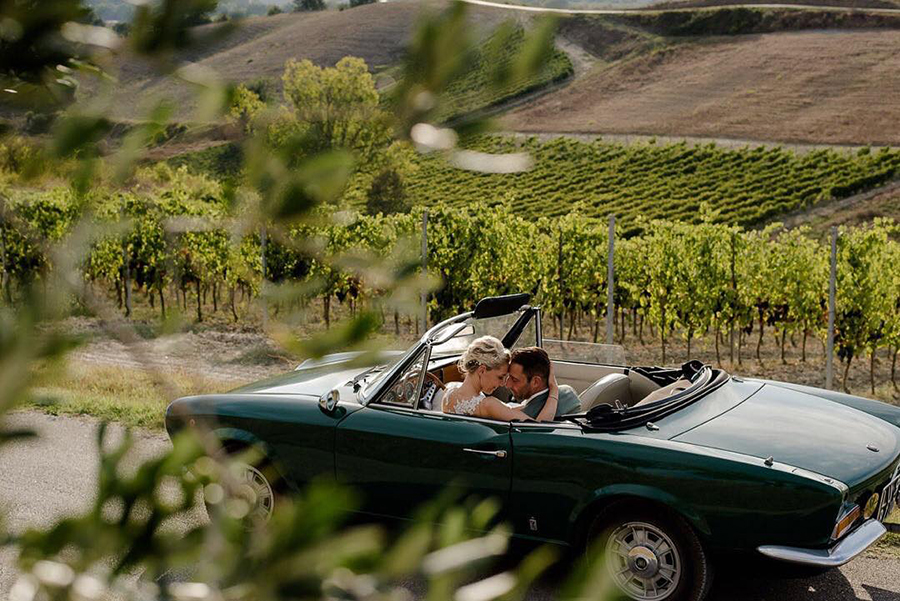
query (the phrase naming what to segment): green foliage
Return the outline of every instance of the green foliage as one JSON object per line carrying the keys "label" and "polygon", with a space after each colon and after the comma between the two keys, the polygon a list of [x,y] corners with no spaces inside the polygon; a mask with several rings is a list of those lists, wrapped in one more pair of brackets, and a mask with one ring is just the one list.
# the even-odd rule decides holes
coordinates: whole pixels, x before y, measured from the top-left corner
{"label": "green foliage", "polygon": [[83,56],[83,50],[59,36],[59,32],[65,23],[72,21],[81,22],[88,16],[90,11],[83,7],[80,0],[30,0],[18,1],[6,0],[0,6],[4,21],[0,34],[0,78],[33,82],[40,82],[60,64],[67,65],[70,59]]}
{"label": "green foliage", "polygon": [[26,133],[37,135],[47,133],[57,116],[57,114],[50,112],[40,112],[28,111],[25,116],[25,124],[24,129]]}
{"label": "green foliage", "polygon": [[324,0],[293,0],[293,10],[296,12],[314,11],[325,10],[325,5]]}
{"label": "green foliage", "polygon": [[287,119],[280,122],[277,127],[288,130],[270,135],[296,140],[302,136],[301,149],[308,153],[312,153],[332,149],[352,150],[362,164],[369,161],[377,151],[387,146],[392,138],[388,116],[379,106],[379,97],[372,77],[364,60],[353,57],[344,57],[332,68],[320,68],[308,60],[288,61],[282,78],[285,102],[290,112]]}
{"label": "green foliage", "polygon": [[701,205],[715,211],[714,222],[751,225],[786,212],[810,206],[818,201],[849,196],[856,192],[892,180],[900,170],[900,151],[885,148],[863,155],[824,150],[798,155],[780,148],[728,149],[713,145],[693,146],[682,143],[666,145],[646,144],[626,145],[559,138],[544,142],[531,138],[524,140],[488,136],[471,143],[470,149],[490,153],[528,151],[534,159],[534,169],[516,174],[491,174],[464,172],[449,166],[436,156],[423,156],[418,159],[418,172],[406,180],[413,204],[428,206],[444,202],[454,206],[466,206],[476,201],[509,202],[513,212],[529,218],[566,215],[577,205],[588,216],[616,215],[628,233],[638,231],[638,219],[667,219],[697,223],[702,221]]}
{"label": "green foliage", "polygon": [[239,85],[235,90],[232,99],[229,116],[234,121],[241,125],[242,128],[248,131],[254,118],[265,108],[265,104],[258,94],[243,85]]}
{"label": "green foliage", "polygon": [[350,0],[350,8],[367,4],[371,4],[375,2],[375,0]]}
{"label": "green foliage", "polygon": [[542,56],[538,68],[518,69],[515,61],[528,46],[525,30],[521,26],[507,23],[494,33],[470,55],[465,71],[450,83],[446,91],[448,100],[445,106],[438,114],[437,118],[442,121],[461,117],[473,111],[486,109],[569,77],[574,73],[571,61],[566,53],[551,46],[548,56]]}
{"label": "green foliage", "polygon": [[396,213],[406,213],[410,210],[404,185],[400,175],[394,170],[385,170],[375,176],[369,189],[366,204],[366,212],[371,215],[381,213],[386,215]]}
{"label": "green foliage", "polygon": [[210,15],[217,7],[217,0],[161,0],[157,2],[137,4],[131,24],[129,40],[134,50],[140,54],[155,56],[159,58],[167,57],[174,51],[188,47],[195,40],[196,32],[190,31],[194,26],[210,22]]}
{"label": "green foliage", "polygon": [[710,7],[704,10],[684,11],[668,11],[645,14],[638,12],[622,16],[606,17],[592,17],[600,20],[631,24],[662,36],[706,36],[755,34],[782,31],[794,31],[810,29],[839,29],[883,27],[895,29],[900,21],[897,15],[850,11],[805,10],[801,11],[771,8],[739,7]]}
{"label": "green foliage", "polygon": [[[285,82],[292,105],[280,114],[284,128],[271,140],[269,126],[251,130],[235,171],[243,176],[225,185],[168,165],[136,169],[144,150],[165,130],[171,107],[160,103],[107,159],[100,150],[100,139],[112,127],[100,102],[77,103],[56,125],[46,153],[48,166],[67,182],[33,189],[5,172],[0,180],[0,257],[4,298],[0,308],[0,421],[16,403],[34,401],[30,389],[40,368],[64,355],[74,342],[60,333],[73,304],[93,315],[131,351],[135,333],[95,289],[109,284],[128,300],[133,292],[157,293],[162,304],[166,288],[196,287],[197,320],[203,320],[201,296],[205,287],[222,285],[302,303],[314,288],[327,296],[361,301],[355,317],[321,337],[301,340],[290,332],[294,313],[268,325],[285,347],[311,357],[361,345],[380,321],[376,294],[397,303],[420,290],[402,291],[416,274],[400,240],[414,231],[415,215],[368,217],[319,209],[340,196],[358,165],[372,165],[372,173],[408,161],[408,146],[391,142],[408,137],[414,123],[382,113],[365,65],[349,58],[325,73],[301,64]],[[551,551],[537,550],[518,568],[487,582],[471,582],[485,561],[505,551],[508,531],[497,522],[492,501],[450,499],[423,511],[411,529],[391,545],[377,528],[346,528],[341,519],[354,507],[353,494],[329,485],[315,486],[280,505],[267,529],[253,522],[253,508],[219,448],[205,437],[204,423],[173,439],[173,449],[125,470],[125,457],[134,457],[129,435],[116,445],[100,429],[99,485],[92,505],[84,512],[13,536],[0,530],[0,544],[17,547],[19,576],[10,595],[14,598],[78,599],[104,597],[126,599],[221,598],[247,600],[331,598],[393,600],[409,596],[403,584],[416,575],[426,577],[428,599],[448,601],[466,584],[459,597],[503,594],[510,601],[522,598],[534,578],[554,559]],[[171,58],[195,39],[227,28],[190,29],[215,4],[207,0],[162,0],[137,4],[128,47],[153,67],[200,88],[198,121],[223,120],[235,91],[199,65],[176,66]],[[42,21],[41,9],[63,2],[0,2],[0,28],[20,27],[25,40],[57,39],[65,19]],[[426,37],[417,46],[435,60],[428,68],[440,71],[459,49],[460,39],[439,49]],[[273,289],[262,280],[263,270],[289,283],[305,277],[306,290]],[[486,263],[478,278],[494,279],[515,271]],[[8,56],[4,47],[3,60],[26,73],[32,55]],[[65,27],[93,41],[112,40],[105,31]],[[210,521],[194,521],[201,490],[207,502]],[[193,582],[171,582],[171,571],[187,569]],[[441,31],[443,17],[425,18],[423,28]],[[115,65],[123,48],[108,42],[109,64]],[[156,378],[169,399],[178,395],[165,378]],[[115,79],[98,72],[98,87],[113,86]],[[497,287],[475,279],[473,293]],[[451,10],[461,24],[465,6],[456,3]],[[3,429],[0,443],[24,434]],[[379,128],[364,122],[377,110]],[[484,244],[479,261],[495,254]],[[7,163],[18,169],[17,149]],[[425,69],[416,84],[432,79]],[[498,249],[504,235],[490,241]]]}

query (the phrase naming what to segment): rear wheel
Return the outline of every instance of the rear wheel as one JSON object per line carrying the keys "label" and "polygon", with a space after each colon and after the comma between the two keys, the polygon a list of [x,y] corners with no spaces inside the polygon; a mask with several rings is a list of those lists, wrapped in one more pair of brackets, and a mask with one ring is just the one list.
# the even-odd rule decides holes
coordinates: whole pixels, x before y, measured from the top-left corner
{"label": "rear wheel", "polygon": [[708,593],[712,580],[712,570],[703,546],[691,527],[681,518],[650,505],[621,504],[612,508],[599,517],[593,529],[594,537],[593,552],[602,554],[608,576],[622,594],[633,601],[701,601]]}

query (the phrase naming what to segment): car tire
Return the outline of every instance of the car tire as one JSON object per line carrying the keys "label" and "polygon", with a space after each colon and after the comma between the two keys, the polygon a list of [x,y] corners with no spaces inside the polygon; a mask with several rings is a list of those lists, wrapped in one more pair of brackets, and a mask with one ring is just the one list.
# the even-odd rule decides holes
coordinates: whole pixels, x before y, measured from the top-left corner
{"label": "car tire", "polygon": [[713,571],[708,555],[692,527],[679,516],[659,506],[641,503],[620,503],[607,509],[596,519],[590,533],[589,554],[600,557],[605,564],[606,575],[625,598],[637,601],[701,601],[707,596],[712,584]]}
{"label": "car tire", "polygon": [[[284,480],[270,459],[260,450],[247,445],[237,444],[226,444],[223,449],[226,455],[227,464],[231,477],[231,483],[238,488],[230,493],[235,498],[245,500],[249,506],[246,516],[248,525],[268,523],[280,504],[284,502],[285,487]],[[210,503],[205,499],[208,514],[210,511]],[[251,459],[246,456],[259,457]]]}

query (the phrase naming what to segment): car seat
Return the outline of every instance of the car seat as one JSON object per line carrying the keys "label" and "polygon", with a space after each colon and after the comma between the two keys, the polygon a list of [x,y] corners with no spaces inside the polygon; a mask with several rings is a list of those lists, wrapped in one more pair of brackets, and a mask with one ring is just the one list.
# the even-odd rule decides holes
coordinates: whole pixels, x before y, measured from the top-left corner
{"label": "car seat", "polygon": [[596,381],[579,395],[581,403],[581,411],[586,412],[599,404],[607,404],[615,406],[617,400],[623,407],[632,405],[631,388],[631,381],[627,375],[620,373],[613,373],[605,376]]}

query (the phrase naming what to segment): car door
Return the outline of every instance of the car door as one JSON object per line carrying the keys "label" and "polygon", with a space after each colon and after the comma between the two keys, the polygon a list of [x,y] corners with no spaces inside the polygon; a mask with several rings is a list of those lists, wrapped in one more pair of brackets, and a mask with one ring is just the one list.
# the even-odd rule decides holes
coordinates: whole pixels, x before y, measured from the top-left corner
{"label": "car door", "polygon": [[583,480],[593,482],[602,481],[602,473],[585,474],[580,459],[585,453],[585,441],[581,428],[574,424],[565,422],[515,423],[510,434],[516,458],[513,471],[510,507],[506,517],[515,534],[520,537],[560,543],[568,543],[570,521],[587,494]]}
{"label": "car door", "polygon": [[389,386],[374,402],[348,416],[337,425],[335,443],[335,469],[337,480],[356,489],[362,496],[364,511],[396,517],[409,516],[414,509],[447,489],[458,495],[474,495],[497,498],[504,504],[510,491],[511,463],[510,424],[417,409],[431,350],[425,345],[417,355],[409,358]]}
{"label": "car door", "polygon": [[386,405],[373,404],[348,416],[337,428],[335,445],[336,473],[338,481],[354,488],[362,495],[363,511],[394,517],[408,517],[418,507],[446,491],[461,498],[474,495],[480,498],[495,497],[503,506],[508,498],[511,479],[512,454],[509,424],[487,420]]}

